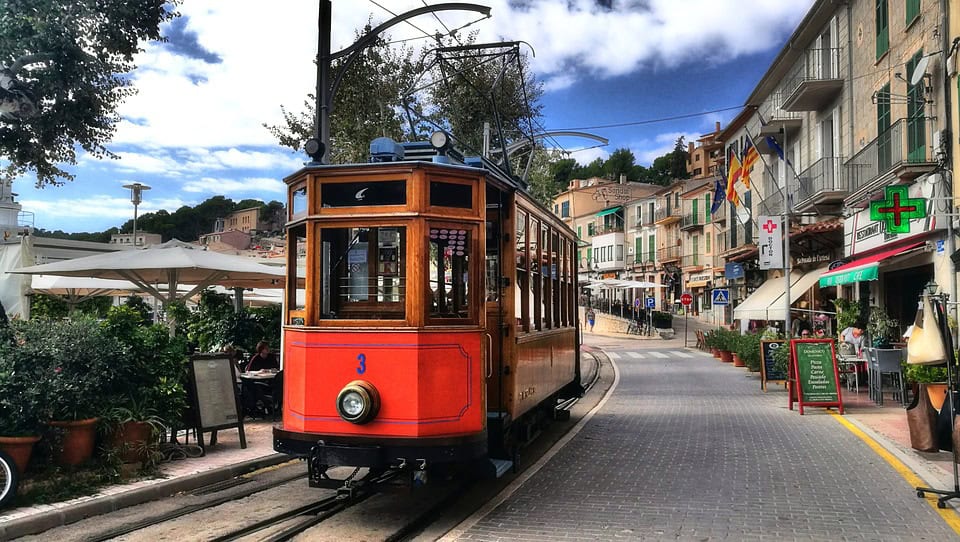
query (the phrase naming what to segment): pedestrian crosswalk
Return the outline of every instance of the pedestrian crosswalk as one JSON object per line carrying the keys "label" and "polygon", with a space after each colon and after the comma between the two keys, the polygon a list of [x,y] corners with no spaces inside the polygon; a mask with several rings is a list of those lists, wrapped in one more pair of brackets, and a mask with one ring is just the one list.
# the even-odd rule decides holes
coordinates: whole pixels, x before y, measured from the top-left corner
{"label": "pedestrian crosswalk", "polygon": [[698,356],[710,356],[710,353],[693,350],[668,350],[664,351],[654,350],[642,350],[638,351],[627,351],[623,352],[611,351],[604,351],[611,360],[630,359],[635,359],[639,360],[646,359],[673,359],[682,358],[689,359]]}

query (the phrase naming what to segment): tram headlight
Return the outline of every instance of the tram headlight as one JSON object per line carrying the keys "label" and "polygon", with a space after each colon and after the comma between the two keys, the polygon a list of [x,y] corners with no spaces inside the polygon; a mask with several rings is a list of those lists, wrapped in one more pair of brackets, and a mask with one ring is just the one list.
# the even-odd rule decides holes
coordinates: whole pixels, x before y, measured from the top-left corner
{"label": "tram headlight", "polygon": [[380,405],[379,395],[375,387],[370,383],[358,380],[349,383],[338,394],[336,407],[340,417],[346,421],[356,424],[363,424],[368,422],[376,416]]}

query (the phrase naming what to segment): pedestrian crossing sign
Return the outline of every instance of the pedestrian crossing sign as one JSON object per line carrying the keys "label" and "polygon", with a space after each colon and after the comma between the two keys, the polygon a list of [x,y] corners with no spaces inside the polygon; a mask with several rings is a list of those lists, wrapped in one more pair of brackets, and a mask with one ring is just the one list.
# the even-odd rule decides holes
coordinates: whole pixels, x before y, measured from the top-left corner
{"label": "pedestrian crossing sign", "polygon": [[712,290],[712,305],[729,305],[729,290],[725,288],[718,288]]}

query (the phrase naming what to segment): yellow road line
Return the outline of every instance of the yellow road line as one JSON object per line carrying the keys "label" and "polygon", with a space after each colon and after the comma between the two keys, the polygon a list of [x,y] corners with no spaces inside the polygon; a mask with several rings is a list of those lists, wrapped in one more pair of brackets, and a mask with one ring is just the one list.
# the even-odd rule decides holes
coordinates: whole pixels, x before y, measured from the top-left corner
{"label": "yellow road line", "polygon": [[265,473],[270,472],[284,468],[298,463],[301,461],[298,459],[294,459],[289,461],[288,461],[274,465],[261,468],[242,475],[239,477],[250,478]]}
{"label": "yellow road line", "polygon": [[[873,439],[838,413],[831,409],[830,413],[837,421],[865,443],[879,456],[883,459],[913,487],[920,487],[928,485],[921,479],[907,466]],[[959,536],[960,534],[960,517],[954,509],[941,509],[937,507],[937,495],[928,493],[924,499]]]}

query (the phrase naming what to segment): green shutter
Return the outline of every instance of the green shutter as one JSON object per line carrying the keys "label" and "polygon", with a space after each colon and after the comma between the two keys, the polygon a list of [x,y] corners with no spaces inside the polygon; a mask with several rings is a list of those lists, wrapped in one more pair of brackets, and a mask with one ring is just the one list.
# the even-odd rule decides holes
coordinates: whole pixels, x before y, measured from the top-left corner
{"label": "green shutter", "polygon": [[699,200],[696,198],[692,200],[692,224],[699,224],[699,215],[698,208]]}
{"label": "green shutter", "polygon": [[655,235],[650,235],[648,239],[648,247],[649,251],[648,254],[648,261],[655,261]]}
{"label": "green shutter", "polygon": [[582,237],[582,226],[577,226],[577,235],[578,239],[581,239]]}
{"label": "green shutter", "polygon": [[919,16],[920,10],[920,0],[906,0],[906,14],[905,23],[908,25],[916,18]]}
{"label": "green shutter", "polygon": [[698,265],[699,255],[698,246],[699,240],[699,236],[692,236],[692,246],[693,250],[692,259],[692,265]]}
{"label": "green shutter", "polygon": [[635,239],[635,246],[634,263],[643,262],[642,253],[642,237],[638,235]]}
{"label": "green shutter", "polygon": [[890,128],[891,124],[890,95],[890,84],[888,83],[879,91],[877,103],[877,131],[878,135],[877,154],[877,160],[879,171],[886,172],[892,164],[891,145],[891,137]]}
{"label": "green shutter", "polygon": [[711,195],[709,192],[704,195],[705,218],[705,222],[710,222],[711,206]]}
{"label": "green shutter", "polygon": [[710,253],[711,251],[711,243],[712,233],[707,233],[705,236],[705,253]]}
{"label": "green shutter", "polygon": [[[925,137],[925,105],[923,101],[921,86],[925,83],[922,79],[917,85],[907,85],[907,139],[908,161],[912,163],[924,162],[926,158]],[[906,64],[907,81],[912,80],[916,67],[923,55],[922,49],[916,53]]]}
{"label": "green shutter", "polygon": [[889,36],[888,13],[888,0],[877,0],[876,5],[876,58],[879,59],[889,50]]}
{"label": "green shutter", "polygon": [[592,265],[592,248],[587,248],[587,262]]}

